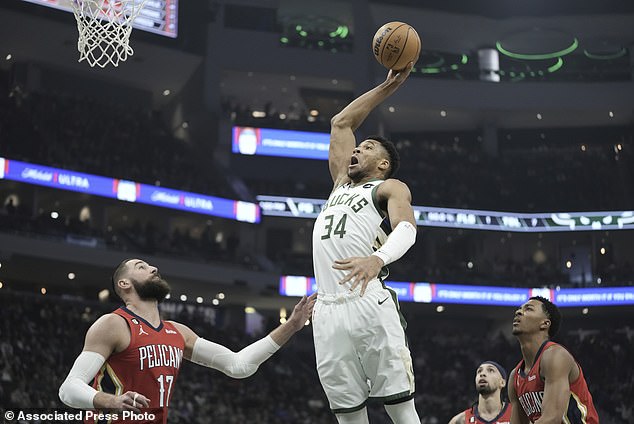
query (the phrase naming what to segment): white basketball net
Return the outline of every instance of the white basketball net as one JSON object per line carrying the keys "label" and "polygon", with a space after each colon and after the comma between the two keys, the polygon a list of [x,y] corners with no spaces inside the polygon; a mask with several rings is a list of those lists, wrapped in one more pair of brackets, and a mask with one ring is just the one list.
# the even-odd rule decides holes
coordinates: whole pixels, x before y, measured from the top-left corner
{"label": "white basketball net", "polygon": [[86,60],[91,67],[98,66],[104,69],[109,63],[116,67],[134,53],[133,49],[129,46],[129,40],[132,29],[132,23],[142,9],[147,0],[72,0],[71,2],[76,20],[79,34],[78,42],[79,62]]}

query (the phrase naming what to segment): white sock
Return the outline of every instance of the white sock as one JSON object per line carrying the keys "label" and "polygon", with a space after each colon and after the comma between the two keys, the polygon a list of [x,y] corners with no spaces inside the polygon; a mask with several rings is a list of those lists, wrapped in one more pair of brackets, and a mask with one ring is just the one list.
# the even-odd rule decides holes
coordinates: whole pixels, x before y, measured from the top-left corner
{"label": "white sock", "polygon": [[369,421],[366,408],[364,408],[358,411],[347,413],[339,413],[335,415],[339,424],[369,424]]}
{"label": "white sock", "polygon": [[393,423],[398,424],[420,424],[420,419],[417,413],[415,408],[414,399],[410,399],[409,401],[384,406]]}

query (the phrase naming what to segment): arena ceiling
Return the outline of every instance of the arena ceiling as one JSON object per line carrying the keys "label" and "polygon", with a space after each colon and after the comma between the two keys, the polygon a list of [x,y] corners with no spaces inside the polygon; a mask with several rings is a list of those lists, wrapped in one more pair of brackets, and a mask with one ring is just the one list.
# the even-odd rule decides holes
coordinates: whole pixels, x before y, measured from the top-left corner
{"label": "arena ceiling", "polygon": [[[602,56],[625,50],[630,56],[634,40],[634,4],[617,0],[598,2],[561,1],[555,5],[541,1],[509,5],[507,1],[495,0],[467,3],[397,0],[370,2],[365,16],[354,15],[349,1],[302,2],[283,0],[252,1],[234,0],[222,3],[273,8],[280,17],[302,16],[334,19],[349,28],[350,37],[359,37],[383,22],[405,16],[422,31],[425,51],[438,51],[459,55],[468,52],[473,63],[479,48],[502,42],[505,47],[528,53],[535,53],[562,50],[575,38],[581,46],[575,54],[581,54],[583,47]],[[160,95],[168,87],[173,95],[179,93],[188,83],[196,71],[207,66],[203,56],[182,48],[183,43],[169,41],[151,34],[133,34],[135,55],[116,69],[91,69],[84,63],[77,63],[76,28],[73,15],[14,0],[0,9],[0,36],[3,41],[1,57],[11,54],[13,62],[20,61],[42,64],[73,74],[92,77],[151,92],[159,105],[170,101]],[[609,100],[571,114],[567,105],[548,112],[548,122],[535,119],[536,114],[492,104],[484,108],[459,106],[462,102],[446,102],[403,96],[399,93],[394,102],[400,106],[395,113],[388,112],[388,104],[382,111],[386,127],[410,130],[411,123],[424,123],[426,128],[437,130],[474,128],[486,121],[510,127],[558,126],[630,124],[634,118],[634,102],[618,101],[620,109],[614,116],[607,116]],[[244,67],[221,70],[219,95],[257,108],[271,103],[276,110],[286,113],[295,108],[307,110],[318,106],[324,116],[340,109],[342,102],[361,91],[359,80],[344,76],[340,78],[324,77],[318,73],[298,73],[291,82],[285,64],[266,72]],[[548,92],[552,86],[564,95],[584,85],[552,83],[518,83],[519,91],[532,91],[525,84],[535,84],[535,93]],[[457,81],[427,80],[433,82],[433,87],[447,88],[447,98],[459,97],[463,87]],[[220,4],[212,0],[202,7],[209,21],[221,18],[221,14],[210,13]],[[379,65],[373,71],[377,83],[384,77]],[[631,79],[623,87],[634,97]],[[370,21],[363,27],[354,21],[366,17]],[[11,61],[1,60],[0,67],[7,69]],[[325,95],[315,95],[320,89]]]}

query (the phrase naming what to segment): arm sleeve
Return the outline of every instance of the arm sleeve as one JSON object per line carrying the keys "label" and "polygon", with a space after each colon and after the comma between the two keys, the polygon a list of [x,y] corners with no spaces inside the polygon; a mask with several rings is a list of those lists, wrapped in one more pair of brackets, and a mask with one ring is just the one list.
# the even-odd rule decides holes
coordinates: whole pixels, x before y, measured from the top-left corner
{"label": "arm sleeve", "polygon": [[245,378],[254,374],[260,365],[274,354],[280,348],[269,335],[266,337],[255,342],[238,352],[234,352],[223,346],[209,341],[202,338],[198,338],[194,345],[191,357],[191,361],[200,365],[216,369],[233,378]]}
{"label": "arm sleeve", "polygon": [[417,232],[416,227],[407,221],[400,221],[391,233],[382,247],[372,254],[377,256],[387,265],[397,260],[402,257],[415,242]]}
{"label": "arm sleeve", "polygon": [[76,360],[67,377],[59,389],[59,397],[62,402],[68,406],[80,409],[94,409],[93,400],[98,391],[88,384],[95,376],[105,362],[106,359],[99,353],[87,351],[82,351]]}

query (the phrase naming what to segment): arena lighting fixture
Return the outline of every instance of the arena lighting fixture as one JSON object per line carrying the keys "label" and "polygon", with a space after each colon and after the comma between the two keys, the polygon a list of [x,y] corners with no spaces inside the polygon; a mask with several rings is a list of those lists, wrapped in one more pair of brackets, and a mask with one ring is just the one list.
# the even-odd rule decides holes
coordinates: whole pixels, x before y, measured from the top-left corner
{"label": "arena lighting fixture", "polygon": [[311,116],[315,117],[319,115],[319,111],[316,109],[311,109],[309,112],[310,116]]}
{"label": "arena lighting fixture", "polygon": [[74,280],[76,278],[76,274],[72,272],[70,272],[69,274],[68,272],[67,278],[70,280]]}
{"label": "arena lighting fixture", "polygon": [[605,255],[606,251],[605,247],[601,247],[600,251],[601,255]]}
{"label": "arena lighting fixture", "polygon": [[184,302],[187,301],[187,296],[184,294],[183,293],[180,297],[180,300]]}
{"label": "arena lighting fixture", "polygon": [[172,92],[168,89],[166,89],[162,92],[163,96],[169,96],[171,93]]}
{"label": "arena lighting fixture", "polygon": [[47,293],[47,289],[44,287],[43,286],[40,290],[41,294],[44,295]]}
{"label": "arena lighting fixture", "polygon": [[395,107],[393,106],[389,106],[388,109],[388,111],[392,113],[395,112]]}
{"label": "arena lighting fixture", "polygon": [[525,54],[514,52],[504,48],[499,40],[496,43],[496,47],[499,52],[511,58],[521,60],[546,60],[550,59],[559,58],[566,55],[571,53],[577,49],[579,45],[578,39],[575,37],[571,45],[566,48],[562,50],[549,53],[531,54]]}
{"label": "arena lighting fixture", "polygon": [[608,114],[611,119],[612,117],[613,119],[614,115],[613,111],[609,111],[609,112]]}
{"label": "arena lighting fixture", "polygon": [[627,53],[627,49],[622,47],[619,51],[612,53],[600,54],[590,53],[588,50],[584,49],[583,53],[587,58],[595,60],[612,60],[617,59],[626,55]]}
{"label": "arena lighting fixture", "polygon": [[165,299],[170,299],[171,298],[171,294],[169,292],[165,297]]}
{"label": "arena lighting fixture", "polygon": [[440,114],[442,117],[446,117],[447,116],[447,112],[444,110],[442,110],[441,109]]}
{"label": "arena lighting fixture", "polygon": [[59,213],[55,211],[53,211],[50,213],[50,217],[53,219],[57,219],[59,217]]}
{"label": "arena lighting fixture", "polygon": [[563,58],[562,60],[560,56],[558,59],[557,57],[557,62],[553,65],[548,68],[547,69],[549,73],[553,73],[560,69],[563,65]]}
{"label": "arena lighting fixture", "polygon": [[436,307],[436,311],[439,313],[441,313],[445,310],[444,306],[440,305]]}
{"label": "arena lighting fixture", "polygon": [[583,308],[582,310],[582,314],[585,315],[587,315],[589,311],[589,309],[587,308]]}
{"label": "arena lighting fixture", "polygon": [[255,308],[250,306],[246,306],[244,309],[244,312],[247,314],[252,314],[256,313],[256,309]]}
{"label": "arena lighting fixture", "polygon": [[0,281],[0,289],[2,289],[4,284]]}
{"label": "arena lighting fixture", "polygon": [[572,267],[572,262],[571,260],[567,260],[565,264],[565,265],[567,269],[571,269]]}
{"label": "arena lighting fixture", "polygon": [[217,297],[220,301],[221,300],[225,299],[225,294],[223,292],[219,292],[217,295]]}
{"label": "arena lighting fixture", "polygon": [[262,111],[253,111],[252,114],[253,117],[256,118],[262,118],[266,117],[266,112]]}
{"label": "arena lighting fixture", "polygon": [[213,305],[215,306],[219,305],[219,300],[217,299],[213,299],[212,302]]}
{"label": "arena lighting fixture", "polygon": [[12,53],[11,55],[10,53],[6,55],[5,59],[8,61],[12,59]]}
{"label": "arena lighting fixture", "polygon": [[203,302],[203,298],[200,296],[199,295],[196,299],[196,302],[200,304],[204,303]]}

